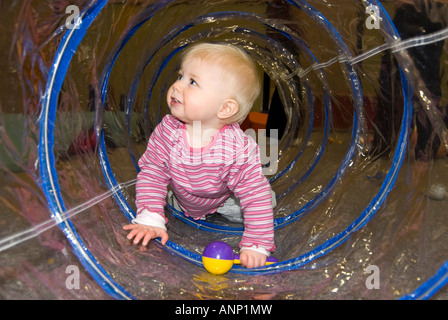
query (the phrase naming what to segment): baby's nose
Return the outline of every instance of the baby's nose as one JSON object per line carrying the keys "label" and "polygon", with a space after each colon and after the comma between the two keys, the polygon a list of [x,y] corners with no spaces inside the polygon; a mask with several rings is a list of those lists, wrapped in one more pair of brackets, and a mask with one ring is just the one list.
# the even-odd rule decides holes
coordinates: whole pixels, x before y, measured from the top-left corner
{"label": "baby's nose", "polygon": [[172,86],[175,91],[180,91],[182,90],[182,86],[181,81],[177,80],[177,82],[176,80]]}

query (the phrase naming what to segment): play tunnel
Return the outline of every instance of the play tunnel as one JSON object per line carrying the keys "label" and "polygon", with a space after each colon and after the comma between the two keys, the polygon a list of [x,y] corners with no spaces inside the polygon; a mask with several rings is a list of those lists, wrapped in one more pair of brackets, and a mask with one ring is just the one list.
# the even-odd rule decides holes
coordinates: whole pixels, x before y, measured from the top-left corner
{"label": "play tunnel", "polygon": [[[11,1],[1,4],[2,37],[0,127],[0,296],[4,299],[410,299],[446,299],[448,223],[446,205],[448,131],[446,126],[448,6],[442,2],[360,1],[173,1],[41,1]],[[203,220],[192,220],[168,204],[166,210],[170,240],[164,247],[154,240],[146,247],[132,245],[121,228],[135,216],[135,186],[139,159],[154,128],[169,111],[165,99],[167,89],[177,77],[179,58],[185,48],[196,42],[224,42],[241,47],[257,62],[264,89],[248,118],[240,126],[260,144],[263,170],[277,196],[274,219],[277,263],[252,270],[237,266],[223,276],[210,275],[202,266],[201,255],[208,243],[221,239],[237,249],[244,227],[214,214]]]}

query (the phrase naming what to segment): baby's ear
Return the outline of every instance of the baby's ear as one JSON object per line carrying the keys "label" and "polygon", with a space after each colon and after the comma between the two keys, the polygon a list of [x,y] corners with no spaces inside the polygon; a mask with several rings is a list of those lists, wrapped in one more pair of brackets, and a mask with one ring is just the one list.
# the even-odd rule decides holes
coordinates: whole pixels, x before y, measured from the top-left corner
{"label": "baby's ear", "polygon": [[219,119],[224,120],[226,120],[230,118],[235,115],[238,111],[239,110],[239,106],[236,100],[234,99],[226,99],[219,110],[217,115]]}

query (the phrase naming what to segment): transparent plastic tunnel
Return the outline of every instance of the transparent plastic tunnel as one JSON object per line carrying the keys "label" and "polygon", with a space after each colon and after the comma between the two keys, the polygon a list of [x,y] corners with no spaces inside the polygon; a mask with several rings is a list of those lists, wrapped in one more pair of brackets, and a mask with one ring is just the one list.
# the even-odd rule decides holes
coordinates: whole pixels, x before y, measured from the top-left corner
{"label": "transparent plastic tunnel", "polygon": [[[447,201],[448,173],[447,151],[448,59],[448,5],[441,1],[303,1],[299,0],[195,1],[167,0],[17,1],[0,1],[1,52],[0,141],[0,295],[1,299],[337,299],[447,299],[448,237]],[[243,48],[257,63],[264,88],[243,126],[260,143],[264,171],[277,197],[274,212],[277,263],[252,270],[236,265],[228,274],[217,276],[206,272],[200,259],[205,246],[215,240],[225,241],[237,250],[244,225],[230,222],[215,214],[196,222],[167,204],[169,241],[164,247],[155,239],[147,247],[131,244],[122,228],[135,216],[135,187],[138,164],[151,132],[169,110],[166,104],[166,91],[177,76],[179,56],[191,44],[204,41],[230,43]],[[73,270],[80,272],[76,283],[70,282]],[[274,128],[278,139],[265,136]]]}

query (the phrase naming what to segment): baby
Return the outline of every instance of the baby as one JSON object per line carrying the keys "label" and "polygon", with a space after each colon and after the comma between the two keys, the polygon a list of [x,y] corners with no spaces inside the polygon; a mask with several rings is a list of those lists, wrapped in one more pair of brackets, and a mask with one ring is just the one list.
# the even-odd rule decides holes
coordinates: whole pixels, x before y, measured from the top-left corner
{"label": "baby", "polygon": [[127,237],[136,244],[141,241],[146,246],[151,239],[160,237],[163,245],[168,241],[168,235],[166,227],[167,220],[164,215],[168,185],[172,189],[175,202],[187,216],[197,219],[217,212],[232,194],[239,200],[244,217],[244,231],[240,245],[240,259],[243,266],[250,268],[264,266],[269,253],[274,250],[273,203],[269,182],[262,173],[258,146],[254,140],[243,133],[239,125],[246,117],[260,92],[261,85],[256,66],[249,56],[242,50],[232,45],[222,44],[201,43],[194,45],[187,49],[182,58],[178,78],[168,91],[167,100],[171,115],[166,115],[152,133],[145,152],[139,161],[140,170],[137,181],[136,192],[137,217],[128,225],[124,226],[124,230],[131,230]]}

